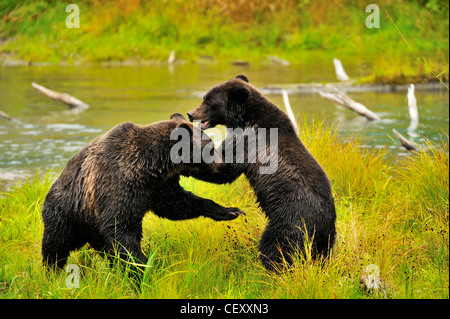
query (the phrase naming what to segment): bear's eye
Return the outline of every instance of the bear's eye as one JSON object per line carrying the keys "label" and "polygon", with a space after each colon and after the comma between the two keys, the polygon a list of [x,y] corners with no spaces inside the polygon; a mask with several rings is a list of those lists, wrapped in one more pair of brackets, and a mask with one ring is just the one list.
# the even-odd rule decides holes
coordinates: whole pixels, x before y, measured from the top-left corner
{"label": "bear's eye", "polygon": [[204,103],[210,107],[212,109],[219,108],[221,104],[220,101],[220,99],[216,96],[212,95],[208,95],[204,101]]}
{"label": "bear's eye", "polygon": [[208,108],[208,109],[215,110],[219,108],[219,105],[217,104],[209,103],[207,104]]}
{"label": "bear's eye", "polygon": [[210,101],[211,99],[211,95],[209,92],[203,96],[203,100],[206,102]]}

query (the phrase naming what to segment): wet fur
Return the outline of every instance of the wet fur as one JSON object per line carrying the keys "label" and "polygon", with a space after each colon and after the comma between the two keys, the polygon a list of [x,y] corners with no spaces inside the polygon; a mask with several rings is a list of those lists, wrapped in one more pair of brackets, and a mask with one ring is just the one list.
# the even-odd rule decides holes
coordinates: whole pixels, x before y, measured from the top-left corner
{"label": "wet fur", "polygon": [[[217,183],[230,183],[242,174],[246,176],[255,192],[259,203],[269,220],[259,244],[260,257],[264,266],[269,269],[277,268],[285,262],[291,263],[293,254],[297,251],[305,253],[305,238],[311,245],[312,257],[327,256],[334,243],[336,213],[330,182],[322,168],[300,140],[288,116],[250,84],[244,75],[213,87],[205,96],[201,105],[188,114],[191,120],[212,121],[211,126],[222,124],[230,128],[278,128],[278,170],[273,174],[260,174],[259,168],[262,164],[258,162],[239,164],[235,163],[204,166],[202,170],[196,170],[182,173],[207,181]],[[219,148],[224,152],[226,144],[235,142],[228,136]]]}
{"label": "wet fur", "polygon": [[97,250],[109,252],[117,251],[125,256],[129,253],[139,262],[145,264],[147,259],[141,250],[142,228],[142,218],[150,210],[159,216],[173,220],[181,220],[205,216],[217,220],[232,220],[242,213],[238,208],[225,208],[208,199],[204,199],[184,190],[179,184],[180,171],[193,169],[194,164],[172,164],[169,154],[172,145],[178,141],[171,141],[169,137],[173,129],[181,126],[193,130],[192,125],[179,116],[168,120],[144,126],[127,123],[118,125],[86,146],[68,162],[62,173],[52,186],[46,197],[42,211],[44,230],[42,245],[43,263],[51,267],[55,266],[63,267],[70,252],[88,243]]}

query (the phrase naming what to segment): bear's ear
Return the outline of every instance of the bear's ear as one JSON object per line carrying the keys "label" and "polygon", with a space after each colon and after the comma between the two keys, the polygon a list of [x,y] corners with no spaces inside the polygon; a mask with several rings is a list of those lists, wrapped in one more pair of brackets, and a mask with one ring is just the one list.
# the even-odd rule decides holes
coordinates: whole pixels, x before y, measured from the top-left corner
{"label": "bear's ear", "polygon": [[179,123],[177,126],[177,128],[181,128],[185,129],[190,133],[188,134],[192,134],[192,128],[188,123],[182,122],[183,123]]}
{"label": "bear's ear", "polygon": [[249,89],[247,87],[243,86],[239,85],[241,86],[235,86],[230,88],[229,91],[229,99],[233,100],[239,103],[242,103],[246,101],[250,93]]}
{"label": "bear's ear", "polygon": [[170,118],[171,119],[175,119],[173,118],[177,119],[186,120],[182,114],[178,113],[175,113],[171,115]]}
{"label": "bear's ear", "polygon": [[235,78],[242,80],[248,83],[249,83],[249,82],[248,78],[244,75],[237,75]]}

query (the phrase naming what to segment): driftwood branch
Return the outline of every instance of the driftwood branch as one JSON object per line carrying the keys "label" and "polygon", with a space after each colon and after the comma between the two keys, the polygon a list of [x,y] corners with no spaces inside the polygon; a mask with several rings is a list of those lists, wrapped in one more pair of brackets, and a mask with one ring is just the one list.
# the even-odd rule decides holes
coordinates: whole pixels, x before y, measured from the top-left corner
{"label": "driftwood branch", "polygon": [[57,92],[44,87],[36,83],[32,82],[32,87],[41,93],[51,98],[62,102],[68,105],[73,108],[84,109],[88,109],[89,105],[78,99],[66,93],[61,92]]}
{"label": "driftwood branch", "polygon": [[170,65],[174,63],[176,59],[175,54],[175,50],[172,50],[170,53],[168,60],[168,64]]}
{"label": "driftwood branch", "polygon": [[299,133],[299,128],[296,122],[296,120],[291,107],[290,104],[287,91],[286,90],[282,90],[282,93],[283,99],[287,113],[297,133]]}
{"label": "driftwood branch", "polygon": [[276,64],[278,64],[284,66],[289,66],[290,64],[290,62],[286,60],[282,59],[278,57],[269,55],[267,58],[272,62]]}
{"label": "driftwood branch", "polygon": [[393,128],[393,133],[400,141],[403,146],[409,151],[413,151],[418,152],[419,150],[418,146],[414,143],[405,138],[404,136],[394,129]]}
{"label": "driftwood branch", "polygon": [[355,101],[349,97],[344,93],[340,91],[335,88],[333,93],[327,93],[319,90],[319,93],[322,97],[330,100],[357,113],[365,117],[369,120],[380,120],[380,117],[376,114],[368,109],[362,104]]}
{"label": "driftwood branch", "polygon": [[15,119],[12,117],[8,114],[4,112],[0,111],[0,117],[2,117],[10,121],[12,121]]}
{"label": "driftwood branch", "polygon": [[250,64],[250,62],[243,60],[235,60],[231,62],[232,65],[239,66],[249,66]]}
{"label": "driftwood branch", "polygon": [[[398,85],[386,84],[387,83],[373,84],[356,84],[356,79],[344,82],[314,83],[296,83],[272,84],[261,87],[260,90],[265,94],[280,94],[282,89],[287,89],[290,93],[301,94],[315,94],[321,91],[328,92],[333,90],[333,88],[338,88],[347,94],[358,92],[407,92],[409,85],[402,84]],[[419,83],[415,84],[415,91],[424,90],[430,91],[431,90],[436,91],[442,89],[442,84],[439,82],[428,82],[426,83]],[[448,85],[447,81],[444,85]]]}
{"label": "driftwood branch", "polygon": [[408,88],[407,99],[408,97],[408,106],[410,118],[410,124],[408,128],[408,130],[416,130],[419,124],[419,118],[417,105],[417,101],[414,94],[415,89],[414,84],[411,84]]}
{"label": "driftwood branch", "polygon": [[336,75],[339,81],[349,81],[350,79],[348,75],[346,73],[340,60],[336,58],[334,58],[333,61],[334,66]]}

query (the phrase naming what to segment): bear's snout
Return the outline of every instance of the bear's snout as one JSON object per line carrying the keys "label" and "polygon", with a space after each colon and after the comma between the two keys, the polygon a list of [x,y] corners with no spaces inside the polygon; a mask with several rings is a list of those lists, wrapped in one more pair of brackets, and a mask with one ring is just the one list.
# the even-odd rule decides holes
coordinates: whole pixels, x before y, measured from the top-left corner
{"label": "bear's snout", "polygon": [[194,120],[194,116],[192,112],[188,112],[187,114],[190,121],[192,122]]}

